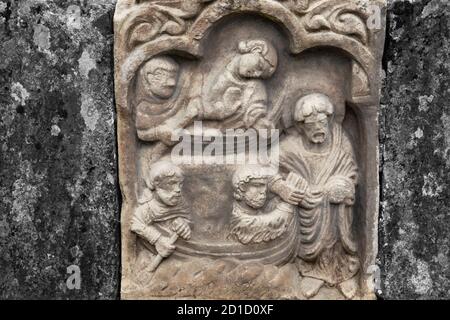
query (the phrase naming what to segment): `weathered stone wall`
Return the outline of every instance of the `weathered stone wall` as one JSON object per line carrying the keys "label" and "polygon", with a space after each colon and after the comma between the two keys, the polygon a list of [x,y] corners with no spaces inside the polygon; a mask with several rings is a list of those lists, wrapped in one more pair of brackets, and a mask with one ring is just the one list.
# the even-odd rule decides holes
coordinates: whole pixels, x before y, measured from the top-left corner
{"label": "weathered stone wall", "polygon": [[[42,298],[61,299],[93,299],[118,297],[120,260],[119,201],[117,181],[113,87],[113,39],[112,20],[115,1],[82,1],[38,0],[16,1],[0,1],[0,265],[0,299]],[[67,290],[67,268],[70,264],[80,266],[82,280],[80,290]]]}
{"label": "weathered stone wall", "polygon": [[[118,298],[120,271],[119,192],[117,182],[113,87],[112,19],[115,0],[90,1],[82,0],[61,1],[57,0],[0,1],[0,299],[40,298],[63,299],[77,299]],[[448,1],[396,1],[389,6],[385,62],[386,74],[381,113],[382,207],[380,218],[380,248],[379,261],[382,273],[382,297],[386,299],[419,298],[450,298],[449,248],[450,244],[449,171],[450,164],[449,51],[450,10]],[[71,265],[80,266],[82,281],[80,290],[69,290],[66,285],[67,269]]]}
{"label": "weathered stone wall", "polygon": [[386,75],[383,93],[381,116],[381,128],[382,186],[379,255],[382,272],[382,296],[386,299],[450,298],[450,103],[450,1],[395,1],[388,8],[388,33],[385,50],[385,69]]}

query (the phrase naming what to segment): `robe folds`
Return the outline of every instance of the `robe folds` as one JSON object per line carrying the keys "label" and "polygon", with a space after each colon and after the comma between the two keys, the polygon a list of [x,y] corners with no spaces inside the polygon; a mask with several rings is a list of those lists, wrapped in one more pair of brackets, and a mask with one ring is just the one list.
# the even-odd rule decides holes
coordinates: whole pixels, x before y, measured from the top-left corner
{"label": "robe folds", "polygon": [[[300,232],[298,236],[298,245],[299,269],[302,275],[320,279],[330,284],[335,284],[350,279],[359,271],[359,259],[357,255],[357,245],[353,238],[352,230],[353,206],[358,175],[356,162],[350,142],[343,132],[340,125],[335,124],[332,130],[331,143],[322,154],[312,153],[306,150],[301,137],[297,131],[293,131],[280,143],[280,171],[283,177],[290,172],[294,172],[306,180],[309,186],[304,199],[297,207],[297,214]],[[346,186],[340,200],[334,199],[336,194],[342,193],[340,186]]]}
{"label": "robe folds", "polygon": [[293,206],[289,204],[281,202],[275,207],[275,209],[267,213],[261,211],[263,210],[246,208],[238,202],[234,202],[230,225],[231,228],[229,237],[234,239],[244,244],[269,242],[278,238],[286,232],[291,223],[294,210]]}

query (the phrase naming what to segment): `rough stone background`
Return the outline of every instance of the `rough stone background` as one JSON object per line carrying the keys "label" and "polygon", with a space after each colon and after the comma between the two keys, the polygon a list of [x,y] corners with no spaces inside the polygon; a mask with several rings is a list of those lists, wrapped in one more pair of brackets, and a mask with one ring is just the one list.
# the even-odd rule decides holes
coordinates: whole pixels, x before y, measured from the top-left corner
{"label": "rough stone background", "polygon": [[[113,59],[112,22],[115,0],[0,0],[0,299],[118,299],[120,270],[119,193],[117,179],[113,89]],[[450,15],[449,0],[390,1],[388,16],[388,30],[385,59],[385,84],[383,92],[380,129],[382,168],[379,263],[382,277],[380,297],[386,299],[429,298],[450,298],[450,175],[450,93],[449,84],[450,72],[449,45]],[[81,290],[69,290],[66,285],[67,268],[73,264],[81,267]]]}
{"label": "rough stone background", "polygon": [[450,1],[433,0],[429,1],[392,1],[388,13],[388,34],[386,43],[384,64],[386,73],[381,110],[381,128],[382,186],[379,255],[379,264],[382,272],[382,297],[386,299],[450,299],[450,93]]}
{"label": "rough stone background", "polygon": [[[120,260],[119,199],[117,178],[113,83],[113,39],[112,20],[115,1],[94,1],[32,0],[0,1],[0,240],[0,299],[113,299],[118,297]],[[67,266],[78,265],[81,271],[81,290],[69,290],[65,284],[68,277]]]}

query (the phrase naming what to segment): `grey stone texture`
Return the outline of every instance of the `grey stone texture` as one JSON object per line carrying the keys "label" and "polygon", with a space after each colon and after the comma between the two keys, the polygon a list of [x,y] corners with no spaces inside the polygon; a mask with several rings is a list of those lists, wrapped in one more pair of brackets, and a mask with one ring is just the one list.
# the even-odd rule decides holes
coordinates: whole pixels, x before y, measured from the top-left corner
{"label": "grey stone texture", "polygon": [[[87,1],[32,0],[28,1],[0,1],[0,228],[0,299],[113,299],[118,297],[120,257],[119,206],[119,191],[117,185],[115,122],[113,86],[113,37],[112,22],[114,1]],[[81,289],[69,290],[66,284],[68,277],[67,266],[78,265],[81,272]]]}
{"label": "grey stone texture", "polygon": [[382,297],[386,299],[450,299],[450,104],[450,1],[394,1],[388,8],[388,31],[385,50],[385,76],[381,113],[381,198],[379,256],[382,278]]}
{"label": "grey stone texture", "polygon": [[[117,181],[114,97],[113,86],[113,37],[112,22],[115,0],[90,1],[82,0],[61,1],[57,0],[0,0],[0,299],[118,299],[120,283],[120,238],[119,223],[120,199]],[[450,140],[449,80],[450,76],[450,10],[448,1],[398,1],[389,4],[385,60],[385,80],[380,118],[381,198],[379,253],[379,265],[381,269],[381,298],[388,299],[450,298],[450,198],[449,194]],[[65,282],[69,278],[67,266],[79,265],[82,279],[80,290],[69,290]]]}

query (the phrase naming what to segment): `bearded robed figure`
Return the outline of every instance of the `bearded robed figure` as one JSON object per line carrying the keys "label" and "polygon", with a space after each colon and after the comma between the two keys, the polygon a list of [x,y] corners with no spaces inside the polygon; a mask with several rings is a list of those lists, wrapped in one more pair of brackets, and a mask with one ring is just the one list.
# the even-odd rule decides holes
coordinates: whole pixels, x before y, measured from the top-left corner
{"label": "bearded robed figure", "polygon": [[[359,260],[357,254],[357,247],[352,234],[353,207],[358,176],[357,167],[351,143],[343,131],[341,124],[334,121],[334,106],[328,97],[322,94],[314,93],[301,98],[296,104],[293,114],[295,125],[289,129],[285,138],[280,142],[280,173],[271,181],[271,190],[287,202],[297,206],[297,214],[300,231],[298,245],[299,269],[313,294],[318,291],[323,284],[338,285],[353,280],[359,268]],[[287,174],[297,174],[301,182],[294,187],[286,183]]]}

